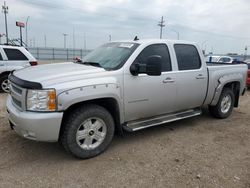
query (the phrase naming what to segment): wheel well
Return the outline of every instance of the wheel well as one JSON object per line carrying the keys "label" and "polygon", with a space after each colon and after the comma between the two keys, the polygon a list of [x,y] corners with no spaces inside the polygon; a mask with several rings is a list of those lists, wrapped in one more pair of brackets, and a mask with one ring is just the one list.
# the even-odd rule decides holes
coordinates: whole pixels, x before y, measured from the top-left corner
{"label": "wheel well", "polygon": [[224,87],[224,88],[228,88],[232,89],[232,92],[233,90],[235,96],[235,100],[234,107],[238,107],[239,103],[240,89],[240,82],[234,81],[236,82],[231,82],[226,84]]}
{"label": "wheel well", "polygon": [[12,72],[7,71],[6,72],[2,72],[0,75],[0,77],[5,76],[3,75],[8,75]]}
{"label": "wheel well", "polygon": [[109,111],[113,118],[115,123],[115,131],[120,134],[122,134],[122,129],[120,121],[120,114],[118,102],[113,98],[104,98],[100,99],[97,99],[80,102],[72,105],[65,111],[64,112],[62,121],[60,130],[59,139],[61,135],[64,127],[64,120],[70,115],[72,111],[83,106],[87,104],[95,104],[103,107],[107,110]]}

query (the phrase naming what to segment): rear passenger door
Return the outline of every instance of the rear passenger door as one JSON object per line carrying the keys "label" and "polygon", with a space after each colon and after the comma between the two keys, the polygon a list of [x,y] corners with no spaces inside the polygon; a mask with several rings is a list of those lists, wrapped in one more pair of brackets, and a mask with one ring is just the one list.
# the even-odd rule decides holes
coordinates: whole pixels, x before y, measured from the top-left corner
{"label": "rear passenger door", "polygon": [[5,53],[8,60],[6,64],[6,68],[9,70],[12,70],[22,68],[26,66],[29,66],[29,61],[27,57],[18,49],[10,48],[3,48],[4,53]]}
{"label": "rear passenger door", "polygon": [[184,110],[199,107],[203,104],[206,95],[207,87],[207,81],[208,79],[206,66],[202,65],[202,62],[199,53],[194,45],[180,44],[175,44],[174,47],[178,68],[177,75],[176,73],[177,79],[177,101],[176,105],[179,110]]}

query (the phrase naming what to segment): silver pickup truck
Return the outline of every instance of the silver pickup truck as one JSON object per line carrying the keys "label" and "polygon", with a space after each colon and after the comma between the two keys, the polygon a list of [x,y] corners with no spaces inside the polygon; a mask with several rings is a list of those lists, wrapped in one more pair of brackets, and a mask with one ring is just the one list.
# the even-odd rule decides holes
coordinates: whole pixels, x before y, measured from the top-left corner
{"label": "silver pickup truck", "polygon": [[136,41],[123,41],[107,43],[88,54],[83,60],[70,63],[61,63],[31,67],[16,71],[9,76],[11,92],[7,100],[7,109],[11,127],[20,135],[28,139],[39,141],[54,142],[59,141],[67,151],[79,158],[90,158],[102,153],[109,145],[115,132],[122,133],[127,130],[131,132],[169,122],[200,115],[202,106],[208,106],[212,115],[217,118],[227,118],[231,113],[234,107],[238,106],[240,95],[244,95],[247,69],[247,65],[241,64],[234,65],[214,64],[210,63],[208,67],[202,53],[197,44],[184,41],[158,40],[138,40]]}

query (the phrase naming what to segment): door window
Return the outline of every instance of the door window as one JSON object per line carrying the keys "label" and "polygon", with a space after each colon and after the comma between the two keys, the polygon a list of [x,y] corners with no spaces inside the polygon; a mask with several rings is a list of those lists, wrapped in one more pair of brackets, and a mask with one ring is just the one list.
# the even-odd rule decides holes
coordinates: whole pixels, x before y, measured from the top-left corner
{"label": "door window", "polygon": [[147,47],[140,53],[135,62],[141,64],[145,64],[147,63],[147,59],[151,56],[156,55],[161,56],[162,66],[162,72],[164,72],[171,71],[172,69],[171,65],[171,61],[168,48],[165,44],[154,44]]}
{"label": "door window", "polygon": [[16,49],[4,48],[4,52],[5,52],[8,59],[9,60],[28,60],[27,58],[20,50]]}
{"label": "door window", "polygon": [[177,59],[178,65],[179,70],[188,70],[199,69],[201,66],[201,62],[199,54],[195,46],[191,45],[183,44],[175,44],[174,47]]}
{"label": "door window", "polygon": [[222,58],[218,61],[224,63],[228,63],[232,60],[229,58],[223,57],[225,58]]}

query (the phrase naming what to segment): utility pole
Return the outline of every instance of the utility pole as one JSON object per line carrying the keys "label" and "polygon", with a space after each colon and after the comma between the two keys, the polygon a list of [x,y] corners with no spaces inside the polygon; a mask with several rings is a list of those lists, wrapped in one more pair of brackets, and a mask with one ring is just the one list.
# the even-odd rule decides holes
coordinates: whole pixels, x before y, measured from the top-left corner
{"label": "utility pole", "polygon": [[73,49],[75,49],[75,28],[73,26]]}
{"label": "utility pole", "polygon": [[47,42],[46,35],[44,35],[44,41],[45,49],[47,46]]}
{"label": "utility pole", "polygon": [[84,33],[84,50],[86,50],[86,33]]}
{"label": "utility pole", "polygon": [[33,47],[36,47],[36,40],[34,36],[33,39]]}
{"label": "utility pole", "polygon": [[110,36],[109,34],[109,42],[111,42],[112,38],[111,34]]}
{"label": "utility pole", "polygon": [[26,44],[28,48],[28,23],[30,16],[28,16],[26,20],[26,29],[25,27],[26,31],[25,29],[26,35]]}
{"label": "utility pole", "polygon": [[6,6],[6,1],[4,1],[4,5],[2,7],[2,12],[4,13],[5,17],[5,22],[6,36],[6,42],[8,45],[8,32],[7,19],[8,9],[9,11],[7,4]]}
{"label": "utility pole", "polygon": [[64,33],[63,32],[64,40],[64,49],[66,49],[66,38],[68,34]]}
{"label": "utility pole", "polygon": [[158,26],[160,26],[160,39],[162,39],[162,32],[164,26],[165,28],[165,23],[164,25],[165,22],[163,18],[163,15],[161,18],[161,21],[159,21]]}

